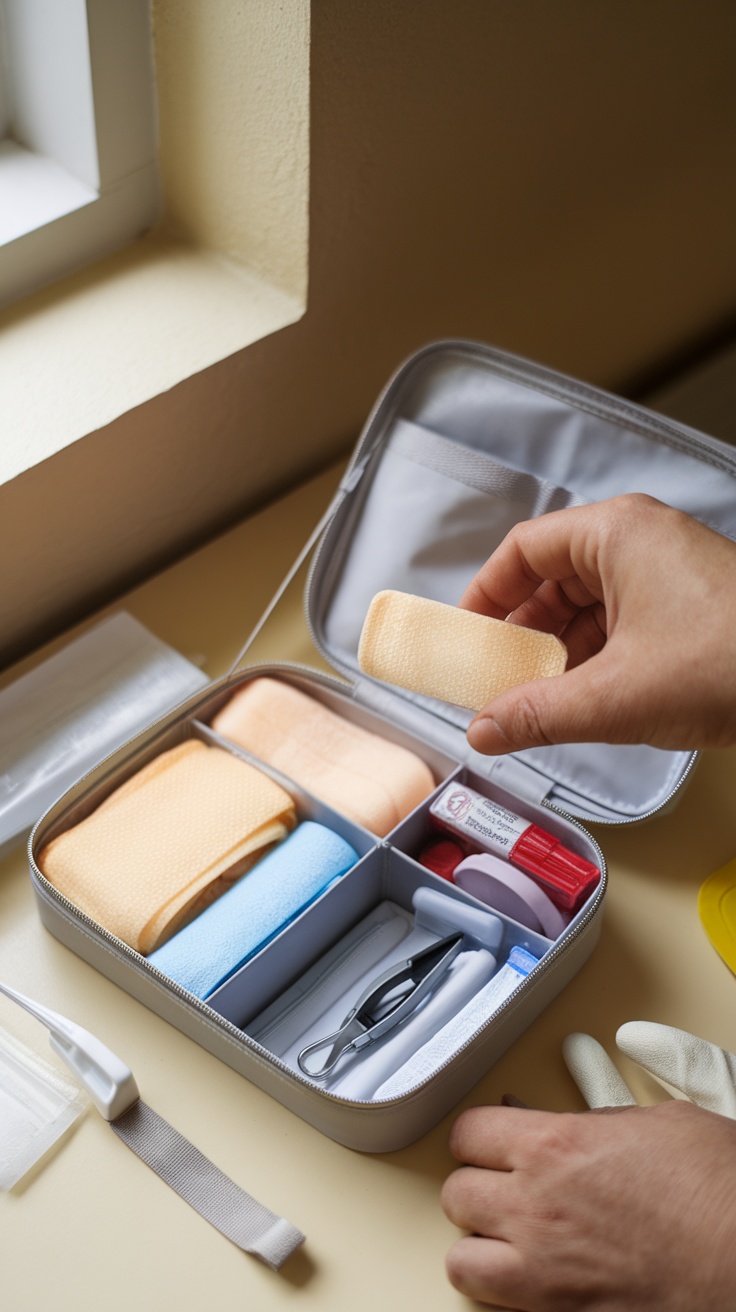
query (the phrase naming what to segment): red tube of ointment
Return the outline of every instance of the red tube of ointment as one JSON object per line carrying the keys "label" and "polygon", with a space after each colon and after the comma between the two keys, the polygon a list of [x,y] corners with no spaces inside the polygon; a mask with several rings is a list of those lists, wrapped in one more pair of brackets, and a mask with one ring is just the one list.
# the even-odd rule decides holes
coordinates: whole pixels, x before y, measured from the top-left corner
{"label": "red tube of ointment", "polygon": [[479,849],[504,857],[534,877],[558,906],[574,914],[590,894],[600,879],[600,872],[596,866],[564,846],[555,836],[503,807],[463,784],[452,783],[448,785],[430,807],[430,813],[435,823]]}

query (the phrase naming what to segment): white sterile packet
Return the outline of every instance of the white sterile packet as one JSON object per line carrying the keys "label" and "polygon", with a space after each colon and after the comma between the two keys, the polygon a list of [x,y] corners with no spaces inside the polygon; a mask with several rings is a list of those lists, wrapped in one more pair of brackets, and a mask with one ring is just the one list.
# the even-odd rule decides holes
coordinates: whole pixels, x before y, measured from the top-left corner
{"label": "white sterile packet", "polygon": [[18,843],[43,812],[81,776],[136,733],[209,682],[206,674],[124,611],[106,618],[0,692],[0,853]]}
{"label": "white sterile packet", "polygon": [[17,1183],[86,1108],[86,1099],[76,1084],[6,1031],[0,1028],[0,1189],[7,1190]]}

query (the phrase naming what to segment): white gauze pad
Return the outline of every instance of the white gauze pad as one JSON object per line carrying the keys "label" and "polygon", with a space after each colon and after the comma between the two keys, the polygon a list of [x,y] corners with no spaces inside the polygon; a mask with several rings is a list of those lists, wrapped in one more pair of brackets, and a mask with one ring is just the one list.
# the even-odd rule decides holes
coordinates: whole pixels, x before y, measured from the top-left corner
{"label": "white gauze pad", "polygon": [[484,616],[447,604],[387,589],[373,597],[362,631],[358,655],[360,668],[372,677],[476,712],[506,689],[535,679],[562,674],[567,663],[567,650],[556,636]]}

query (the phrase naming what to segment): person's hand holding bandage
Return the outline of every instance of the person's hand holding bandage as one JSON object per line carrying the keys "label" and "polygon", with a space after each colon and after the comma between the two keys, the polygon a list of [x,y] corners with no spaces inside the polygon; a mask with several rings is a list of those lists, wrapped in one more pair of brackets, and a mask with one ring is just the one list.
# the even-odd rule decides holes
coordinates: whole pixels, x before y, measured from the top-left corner
{"label": "person's hand holding bandage", "polygon": [[692,518],[649,497],[636,494],[551,513],[515,526],[467,587],[459,607],[558,636],[568,649],[567,671],[558,678],[523,683],[490,699],[468,728],[471,747],[490,756],[551,743],[572,742],[646,743],[660,748],[689,749],[736,743],[736,545]]}
{"label": "person's hand holding bandage", "polygon": [[567,1064],[593,1112],[554,1114],[518,1106],[472,1108],[460,1115],[452,1130],[450,1147],[463,1166],[451,1175],[443,1188],[443,1205],[449,1219],[469,1233],[452,1247],[446,1261],[451,1282],[466,1295],[494,1306],[534,1312],[650,1312],[651,1308],[668,1312],[721,1312],[732,1305],[736,1278],[736,1246],[733,1242],[736,1201],[736,1056],[680,1030],[643,1021],[622,1025],[615,1039],[620,1050],[662,1081],[684,1093],[690,1101],[669,1099],[654,1106],[636,1106],[634,1096],[601,1046],[588,1035],[571,1035],[563,1045]]}

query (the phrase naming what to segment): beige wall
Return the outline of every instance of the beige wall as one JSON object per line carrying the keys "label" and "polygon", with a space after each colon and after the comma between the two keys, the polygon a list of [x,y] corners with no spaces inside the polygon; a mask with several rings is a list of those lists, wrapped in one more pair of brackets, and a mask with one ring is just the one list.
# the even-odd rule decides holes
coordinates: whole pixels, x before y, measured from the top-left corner
{"label": "beige wall", "polygon": [[[5,566],[0,591],[0,655],[14,655],[348,448],[387,375],[407,353],[432,338],[457,335],[484,339],[616,390],[709,333],[733,315],[736,304],[735,78],[736,10],[729,0],[596,0],[313,0],[311,45],[311,186],[308,308],[301,321],[196,374],[0,488],[0,545]],[[258,564],[243,561],[243,590]],[[196,77],[197,45],[191,42],[192,75]]]}

